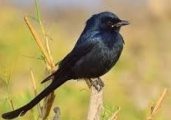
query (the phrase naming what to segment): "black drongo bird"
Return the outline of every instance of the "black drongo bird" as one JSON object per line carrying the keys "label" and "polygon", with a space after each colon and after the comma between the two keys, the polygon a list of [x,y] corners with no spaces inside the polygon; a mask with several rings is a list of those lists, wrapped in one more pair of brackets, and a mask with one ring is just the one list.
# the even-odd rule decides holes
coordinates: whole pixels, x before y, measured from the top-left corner
{"label": "black drongo bird", "polygon": [[46,88],[39,94],[30,102],[22,107],[19,108],[13,111],[9,112],[3,114],[2,117],[6,119],[12,119],[20,115],[21,116],[25,114],[26,112],[32,108],[44,98],[61,85],[67,81],[73,79],[85,79],[98,78],[108,72],[115,64],[118,60],[121,54],[123,48],[124,42],[124,41],[120,33],[119,33],[121,26],[128,25],[128,22],[124,20],[119,19],[116,15],[110,12],[101,12],[101,13],[93,15],[90,19],[87,20],[85,28],[72,51],[59,63],[59,67],[58,70],[48,77],[42,82],[44,82],[50,79],[51,78],[53,78],[51,84]]}

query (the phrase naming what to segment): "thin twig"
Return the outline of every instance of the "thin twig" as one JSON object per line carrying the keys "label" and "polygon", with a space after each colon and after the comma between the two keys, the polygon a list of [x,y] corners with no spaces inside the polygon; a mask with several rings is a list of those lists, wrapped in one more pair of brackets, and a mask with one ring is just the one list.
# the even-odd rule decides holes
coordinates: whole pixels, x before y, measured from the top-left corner
{"label": "thin twig", "polygon": [[157,101],[154,107],[153,105],[151,108],[151,112],[149,116],[148,115],[147,120],[152,120],[156,114],[159,110],[160,106],[161,108],[162,103],[164,100],[164,99],[166,96],[168,90],[169,89],[165,88]]}

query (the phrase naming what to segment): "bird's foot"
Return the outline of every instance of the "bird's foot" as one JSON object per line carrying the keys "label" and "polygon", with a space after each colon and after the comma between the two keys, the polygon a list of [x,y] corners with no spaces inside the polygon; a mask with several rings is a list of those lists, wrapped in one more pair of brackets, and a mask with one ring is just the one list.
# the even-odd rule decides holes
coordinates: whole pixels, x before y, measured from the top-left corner
{"label": "bird's foot", "polygon": [[104,85],[103,81],[99,78],[95,78],[97,79],[89,79],[87,82],[87,83],[89,87],[93,86],[97,91],[101,91],[104,86]]}

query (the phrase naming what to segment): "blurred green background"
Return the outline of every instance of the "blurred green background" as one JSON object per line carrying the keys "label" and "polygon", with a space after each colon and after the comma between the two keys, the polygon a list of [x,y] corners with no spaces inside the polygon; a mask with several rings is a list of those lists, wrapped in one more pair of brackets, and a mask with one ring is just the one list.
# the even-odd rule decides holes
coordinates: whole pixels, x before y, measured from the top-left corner
{"label": "blurred green background", "polygon": [[[76,0],[46,0],[41,0],[40,3],[42,18],[45,28],[50,40],[50,46],[55,63],[62,59],[73,47],[84,27],[87,19],[93,14],[104,11],[110,11],[116,13],[121,18],[130,21],[131,24],[121,30],[123,36],[126,44],[120,59],[116,66],[107,74],[102,77],[105,83],[104,94],[104,101],[105,115],[108,116],[114,112],[118,106],[122,108],[119,114],[119,120],[144,120],[149,112],[150,106],[154,103],[165,87],[167,87],[170,92],[171,80],[171,0],[107,0],[88,0],[84,1]],[[39,92],[44,86],[40,85],[40,81],[47,76],[45,63],[41,59],[41,54],[34,40],[23,19],[24,16],[35,16],[35,7],[34,0],[27,1],[19,0],[6,1],[1,0],[0,3],[0,114],[7,111],[12,110],[8,100],[12,99],[15,108],[16,108],[30,101],[34,96],[30,73],[30,69],[32,69],[34,73],[38,87]],[[81,81],[70,81],[61,87],[56,92],[56,98],[53,106],[59,106],[61,110],[61,120],[85,120],[87,114],[90,92],[90,91],[84,81],[80,80]],[[156,117],[156,120],[170,120],[171,102],[171,94],[168,93],[163,105]],[[35,108],[30,112],[18,119],[22,120],[37,118],[37,109]],[[32,20],[32,21],[39,32],[40,28],[36,21]],[[52,119],[54,114],[52,111],[49,119]]]}

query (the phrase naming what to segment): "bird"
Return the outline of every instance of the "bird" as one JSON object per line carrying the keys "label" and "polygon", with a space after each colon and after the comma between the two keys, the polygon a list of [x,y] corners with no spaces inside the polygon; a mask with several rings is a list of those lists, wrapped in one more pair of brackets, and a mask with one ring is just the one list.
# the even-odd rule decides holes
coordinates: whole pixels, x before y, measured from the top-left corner
{"label": "bird", "polygon": [[86,21],[86,24],[84,29],[77,41],[74,47],[69,54],[68,54],[59,62],[59,66],[57,70],[41,82],[43,83],[49,80],[53,81],[41,92],[33,99],[30,102],[23,106],[13,111],[12,111],[2,114],[2,118],[7,119],[13,119],[19,116],[23,116],[25,113],[31,109],[37,104],[45,97],[47,96],[56,89],[67,81],[71,80],[84,79],[88,79],[99,78],[103,75],[107,73],[117,62],[122,52],[124,46],[124,42],[123,38],[120,33],[120,31],[121,27],[129,24],[129,22],[125,20],[121,20],[117,15],[113,13],[108,11],[104,11],[93,15]]}

